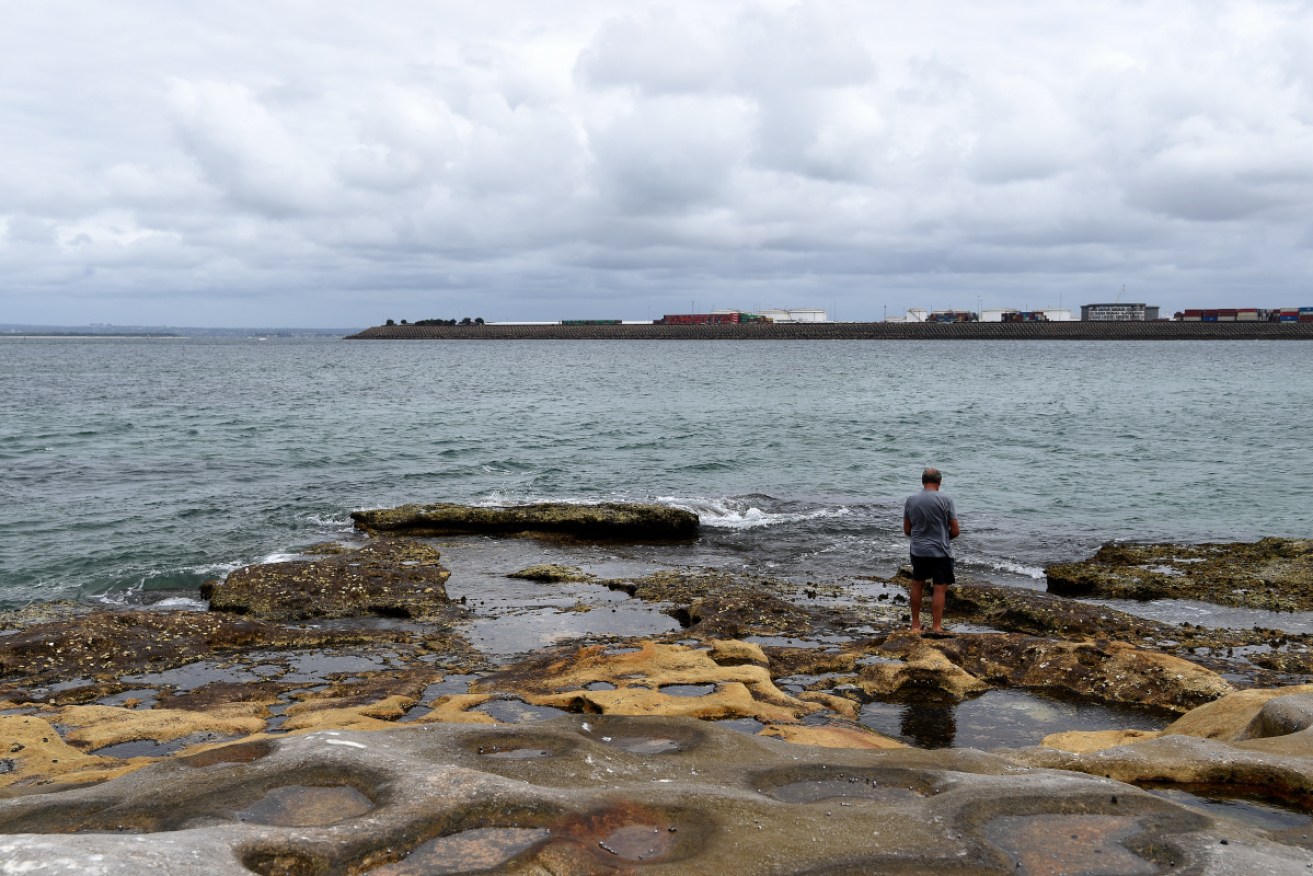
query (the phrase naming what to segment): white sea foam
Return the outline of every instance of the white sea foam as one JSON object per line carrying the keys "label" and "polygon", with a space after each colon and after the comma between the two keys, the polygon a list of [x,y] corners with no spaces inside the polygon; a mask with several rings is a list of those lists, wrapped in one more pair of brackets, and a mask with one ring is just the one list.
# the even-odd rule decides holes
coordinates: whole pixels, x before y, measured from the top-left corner
{"label": "white sea foam", "polygon": [[309,514],[305,516],[305,519],[319,526],[329,528],[340,531],[350,531],[354,529],[354,525],[351,517],[334,517],[326,515]]}
{"label": "white sea foam", "polygon": [[179,610],[202,611],[208,610],[208,603],[202,600],[185,597],[170,597],[154,603],[149,607],[156,608]]}
{"label": "white sea foam", "polygon": [[1046,573],[1042,567],[1029,566],[1005,560],[991,563],[992,567],[995,571],[1006,572],[1023,576],[1038,580],[1043,579]]}
{"label": "white sea foam", "polygon": [[845,507],[827,508],[790,512],[773,512],[764,510],[753,503],[724,498],[712,499],[688,499],[673,497],[661,497],[656,501],[696,513],[702,525],[715,528],[730,529],[752,529],[813,520],[848,516],[852,511]]}

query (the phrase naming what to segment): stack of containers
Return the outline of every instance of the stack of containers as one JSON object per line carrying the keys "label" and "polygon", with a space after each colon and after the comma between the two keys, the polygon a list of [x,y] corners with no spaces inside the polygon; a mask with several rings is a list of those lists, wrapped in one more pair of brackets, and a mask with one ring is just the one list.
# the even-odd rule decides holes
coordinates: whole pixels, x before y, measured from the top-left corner
{"label": "stack of containers", "polygon": [[1241,308],[1236,310],[1236,321],[1259,321],[1259,310],[1256,308]]}
{"label": "stack of containers", "polygon": [[1201,321],[1204,312],[1200,309],[1187,309],[1183,311],[1182,320],[1185,321]]}
{"label": "stack of containers", "polygon": [[1302,323],[1313,323],[1313,307],[1301,307],[1299,310],[1298,321]]}
{"label": "stack of containers", "polygon": [[1300,308],[1281,308],[1279,312],[1279,322],[1298,322],[1300,317]]}

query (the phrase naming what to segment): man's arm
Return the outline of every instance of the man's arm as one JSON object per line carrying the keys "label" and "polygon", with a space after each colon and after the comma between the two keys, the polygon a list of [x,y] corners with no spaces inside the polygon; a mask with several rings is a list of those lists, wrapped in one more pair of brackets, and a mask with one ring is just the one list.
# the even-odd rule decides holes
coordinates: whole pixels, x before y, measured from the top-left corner
{"label": "man's arm", "polygon": [[911,535],[911,528],[912,530],[911,522],[907,515],[904,513],[903,522],[903,531],[904,535],[909,536]]}
{"label": "man's arm", "polygon": [[956,539],[960,534],[960,527],[958,519],[955,516],[950,519],[950,532],[949,530],[950,539]]}

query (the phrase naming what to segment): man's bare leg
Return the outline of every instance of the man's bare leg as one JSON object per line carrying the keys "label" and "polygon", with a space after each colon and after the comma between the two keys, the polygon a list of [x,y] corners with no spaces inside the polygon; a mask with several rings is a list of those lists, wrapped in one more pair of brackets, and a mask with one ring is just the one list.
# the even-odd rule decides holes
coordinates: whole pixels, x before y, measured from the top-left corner
{"label": "man's bare leg", "polygon": [[[946,600],[947,584],[934,584],[931,602],[932,624],[932,632],[943,633],[942,623]],[[914,611],[913,618],[917,616]]]}
{"label": "man's bare leg", "polygon": [[[923,596],[923,590],[924,582],[916,580],[912,580],[910,589],[911,632],[921,632],[920,616]],[[932,597],[932,611],[933,609],[933,595]]]}

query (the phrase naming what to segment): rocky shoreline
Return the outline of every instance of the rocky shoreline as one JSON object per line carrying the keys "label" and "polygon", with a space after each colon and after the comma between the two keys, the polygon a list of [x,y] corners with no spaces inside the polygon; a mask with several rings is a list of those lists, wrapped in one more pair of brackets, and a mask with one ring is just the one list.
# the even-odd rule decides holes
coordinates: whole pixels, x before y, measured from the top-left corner
{"label": "rocky shoreline", "polygon": [[[1230,630],[1166,624],[1071,597],[966,581],[952,589],[947,618],[956,632],[940,639],[908,633],[899,575],[847,584],[784,581],[706,569],[654,569],[616,577],[560,561],[495,570],[511,600],[452,599],[447,585],[474,572],[452,562],[466,542],[528,534],[566,558],[589,538],[688,538],[687,520],[657,534],[650,508],[581,506],[469,511],[444,529],[410,506],[357,515],[362,544],[311,546],[301,560],[248,567],[206,586],[209,611],[115,610],[54,603],[0,616],[0,872],[54,873],[97,872],[316,874],[473,872],[1008,873],[1306,872],[1313,847],[1313,637],[1260,629]],[[919,749],[863,720],[868,703],[939,703],[946,711],[997,690],[1138,709],[1158,717],[1145,727],[1082,731],[1055,724],[1035,743],[992,750]],[[1178,561],[1206,548],[1216,574],[1265,576],[1251,599],[1300,593],[1309,543],[1268,539],[1255,545],[1171,546]],[[479,645],[478,623],[511,622],[546,599],[578,634],[500,654]],[[634,634],[615,633],[610,617],[629,610],[649,625]],[[1161,565],[1159,555],[1120,548],[1127,569]],[[1085,563],[1109,580],[1112,546]],[[1056,592],[1080,570],[1055,569]],[[1211,595],[1246,603],[1230,583]]]}

